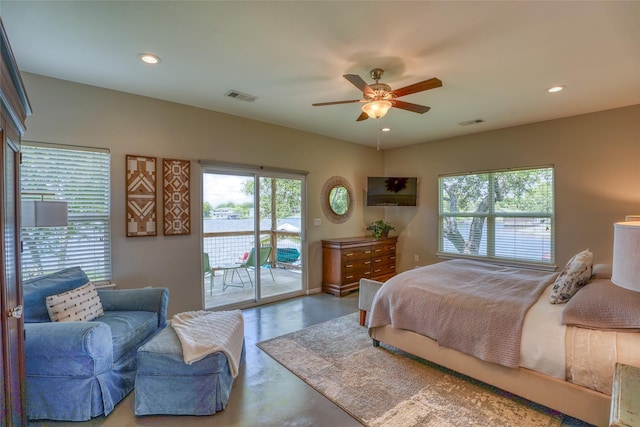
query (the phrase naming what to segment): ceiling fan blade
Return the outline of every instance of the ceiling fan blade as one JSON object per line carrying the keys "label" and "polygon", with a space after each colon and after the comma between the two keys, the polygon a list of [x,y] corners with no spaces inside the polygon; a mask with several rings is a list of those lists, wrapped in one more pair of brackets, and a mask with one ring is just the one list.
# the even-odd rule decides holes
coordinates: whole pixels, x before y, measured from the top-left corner
{"label": "ceiling fan blade", "polygon": [[393,91],[396,97],[400,97],[414,93],[436,88],[441,87],[443,83],[437,78],[432,78],[427,80],[416,83]]}
{"label": "ceiling fan blade", "polygon": [[352,84],[362,91],[364,95],[374,96],[374,93],[370,86],[358,75],[352,74],[346,74],[342,76]]}
{"label": "ceiling fan blade", "polygon": [[423,114],[430,110],[430,107],[411,103],[406,102],[398,100],[393,100],[394,104],[393,107],[421,114]]}
{"label": "ceiling fan blade", "polygon": [[362,112],[359,117],[358,117],[356,121],[363,121],[369,118],[368,114],[364,112]]}
{"label": "ceiling fan blade", "polygon": [[358,99],[359,100],[353,100],[337,101],[333,102],[315,103],[311,105],[313,106],[321,106],[330,105],[343,104],[360,102],[362,101]]}

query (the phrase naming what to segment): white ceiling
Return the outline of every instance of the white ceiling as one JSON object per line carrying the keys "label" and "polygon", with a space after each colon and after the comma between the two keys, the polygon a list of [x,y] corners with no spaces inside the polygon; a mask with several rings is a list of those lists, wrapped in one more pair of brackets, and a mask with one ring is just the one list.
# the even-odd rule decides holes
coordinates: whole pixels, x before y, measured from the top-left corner
{"label": "white ceiling", "polygon": [[[0,12],[21,71],[167,100],[307,131],[376,147],[379,127],[388,126],[393,130],[380,136],[383,149],[636,104],[640,104],[640,1],[447,1],[277,1],[68,1],[0,1]],[[443,87],[403,97],[404,101],[431,106],[425,115],[394,109],[379,121],[356,122],[361,103],[314,107],[311,103],[356,99],[362,94],[341,76],[356,73],[370,83],[369,70],[378,67],[386,70],[381,81],[396,89],[434,76],[442,80]],[[231,89],[257,96],[252,104],[224,96]],[[151,52],[163,59],[156,67],[141,63],[137,54]],[[548,95],[546,88],[559,84],[567,86],[563,92]],[[481,118],[486,122],[464,127],[457,123]]]}

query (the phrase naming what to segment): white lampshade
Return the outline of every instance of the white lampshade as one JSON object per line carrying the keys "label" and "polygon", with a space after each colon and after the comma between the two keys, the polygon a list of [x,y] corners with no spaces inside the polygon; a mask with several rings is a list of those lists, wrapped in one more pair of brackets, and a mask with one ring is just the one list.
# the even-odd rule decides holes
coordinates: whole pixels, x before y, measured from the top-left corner
{"label": "white lampshade", "polygon": [[22,211],[21,217],[22,221],[22,227],[43,227],[68,226],[68,203],[64,201],[48,201],[22,201],[21,207]]}
{"label": "white lampshade", "polygon": [[385,100],[374,100],[376,101],[371,101],[363,105],[362,110],[364,112],[371,118],[377,119],[383,117],[393,105],[391,101]]}
{"label": "white lampshade", "polygon": [[614,245],[613,249],[612,282],[621,287],[631,290],[640,292],[640,221],[629,221],[614,223]]}

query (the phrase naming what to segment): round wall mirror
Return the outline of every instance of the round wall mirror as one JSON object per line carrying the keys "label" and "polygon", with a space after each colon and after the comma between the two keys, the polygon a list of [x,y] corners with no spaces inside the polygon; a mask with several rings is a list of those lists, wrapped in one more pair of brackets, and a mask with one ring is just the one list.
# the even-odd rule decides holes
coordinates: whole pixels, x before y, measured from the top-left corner
{"label": "round wall mirror", "polygon": [[345,178],[338,176],[334,176],[327,180],[323,188],[322,195],[322,207],[326,217],[334,223],[343,223],[350,217],[353,211],[353,191],[349,183]]}
{"label": "round wall mirror", "polygon": [[337,215],[343,215],[347,212],[349,205],[350,201],[348,192],[345,186],[337,185],[330,189],[329,196],[329,206],[333,212]]}

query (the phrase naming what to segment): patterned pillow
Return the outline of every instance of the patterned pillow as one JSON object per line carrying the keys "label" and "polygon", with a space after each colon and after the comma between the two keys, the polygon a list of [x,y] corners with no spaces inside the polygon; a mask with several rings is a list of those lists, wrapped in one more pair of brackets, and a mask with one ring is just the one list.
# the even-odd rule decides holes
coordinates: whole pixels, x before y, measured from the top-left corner
{"label": "patterned pillow", "polygon": [[588,248],[572,257],[557,278],[553,286],[550,296],[550,302],[554,304],[560,304],[568,302],[575,293],[588,282],[592,274],[593,258],[593,254]]}
{"label": "patterned pillow", "polygon": [[104,314],[103,308],[99,297],[97,291],[92,283],[90,282],[76,289],[59,294],[46,297],[46,304],[50,319],[54,322],[77,321],[89,321],[101,316]]}

